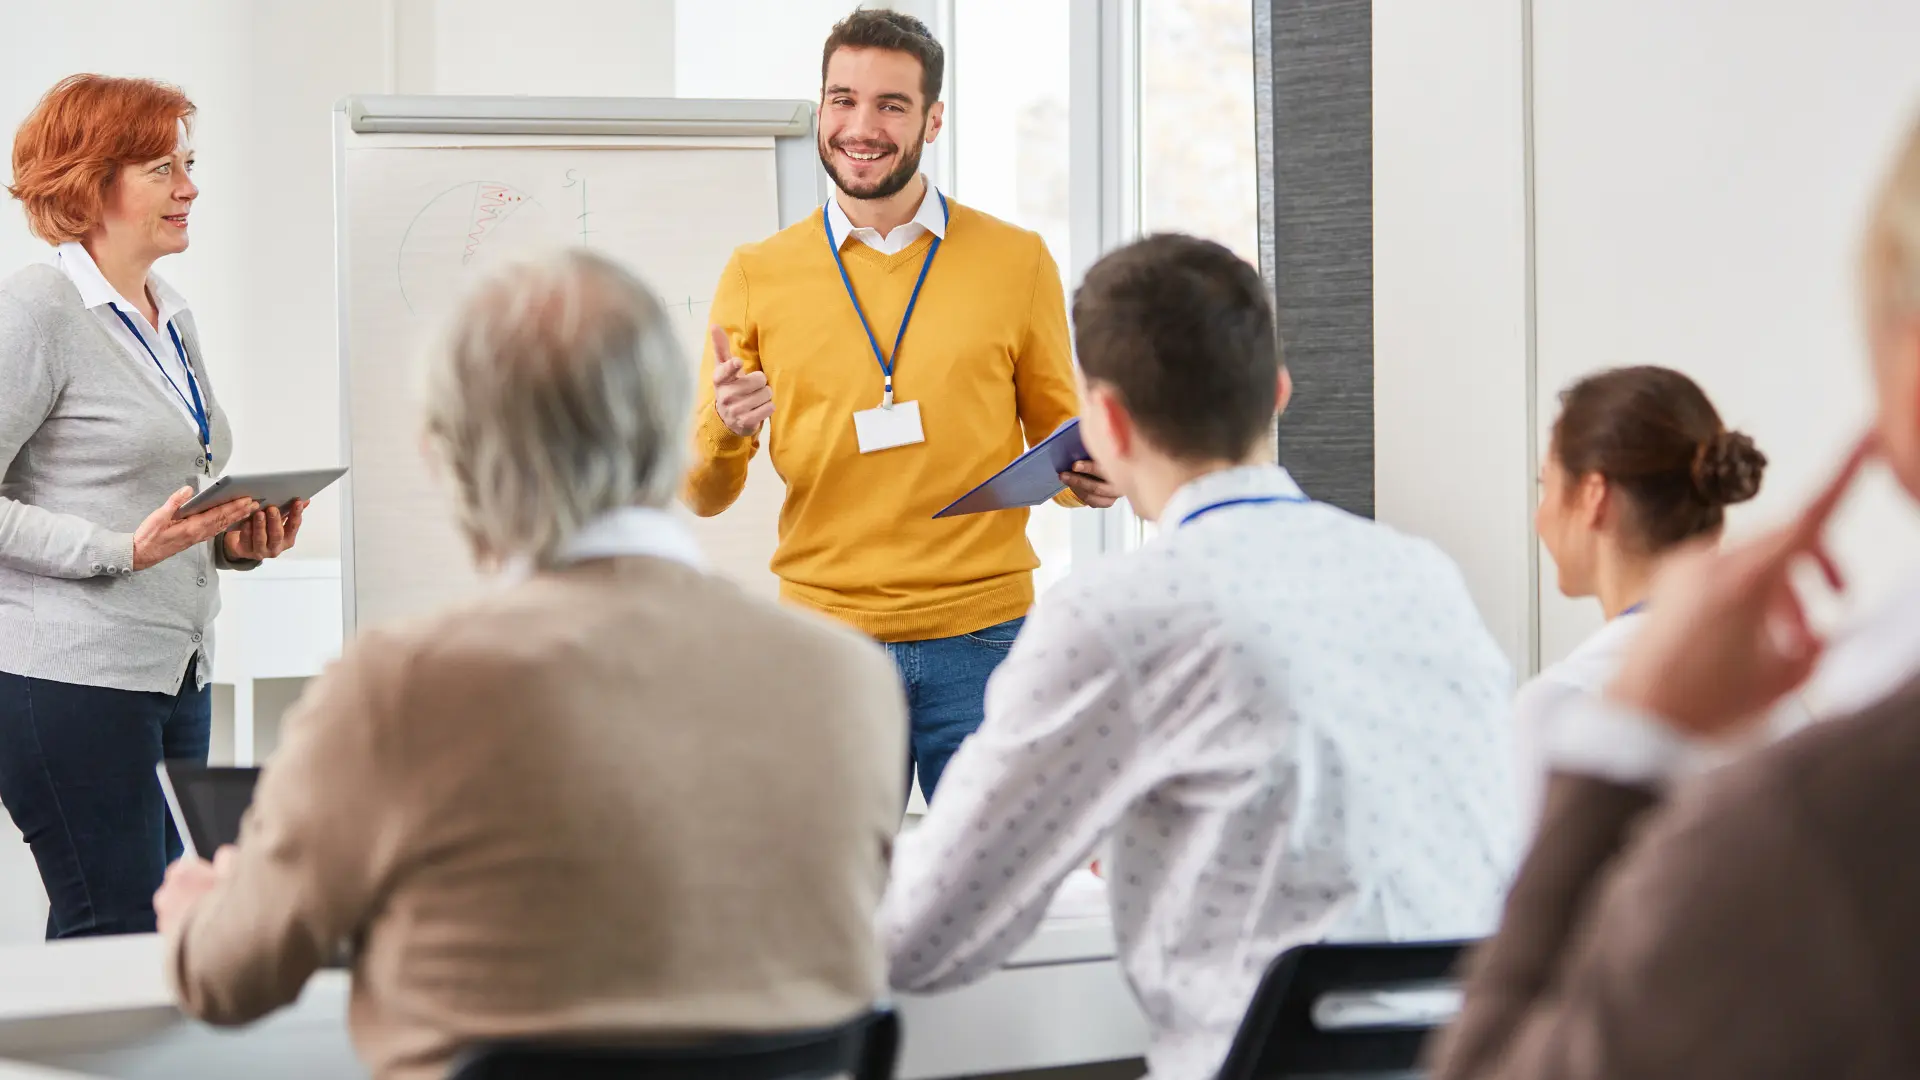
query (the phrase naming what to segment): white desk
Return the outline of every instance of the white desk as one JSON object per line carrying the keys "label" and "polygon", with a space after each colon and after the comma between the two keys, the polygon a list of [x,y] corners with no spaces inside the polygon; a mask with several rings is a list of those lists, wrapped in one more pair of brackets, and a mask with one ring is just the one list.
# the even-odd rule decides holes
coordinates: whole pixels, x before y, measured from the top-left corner
{"label": "white desk", "polygon": [[165,982],[160,939],[152,934],[10,947],[0,951],[0,1062],[70,1070],[86,1076],[151,1080],[250,1080],[261,1077],[312,1080],[367,1076],[352,1053],[345,1029],[347,978],[343,972],[327,972],[312,980],[297,1005],[243,1031],[220,1031],[186,1020],[174,1007]]}
{"label": "white desk", "polygon": [[[153,935],[0,948],[0,1080],[14,1080],[8,1065],[38,1066],[124,1080],[258,1080],[333,1080],[367,1075],[354,1057],[345,1026],[348,978],[342,971],[323,972],[311,981],[296,1005],[244,1030],[220,1031],[184,1019],[173,1006],[162,970],[162,943]],[[1113,959],[1112,933],[1104,917],[1052,919],[1003,971],[964,991],[932,997],[909,997],[897,1003],[903,1022],[902,1080],[918,1080],[1134,1058],[1144,1054],[1146,1029]]]}
{"label": "white desk", "polygon": [[1048,919],[1036,935],[1000,972],[965,989],[935,996],[906,996],[895,1003],[902,1021],[903,1045],[898,1075],[901,1080],[922,1080],[1123,1060],[1144,1056],[1147,1038],[1145,1022],[1117,965],[1111,926],[1106,917]]}
{"label": "white desk", "polygon": [[255,765],[255,680],[314,676],[341,653],[343,634],[341,566],[339,559],[306,559],[290,557],[268,561],[250,572],[222,571],[220,576],[222,611],[217,617],[212,682],[234,687],[233,745],[234,764]]}
{"label": "white desk", "polygon": [[0,1061],[0,1080],[96,1080],[92,1075],[34,1065]]}

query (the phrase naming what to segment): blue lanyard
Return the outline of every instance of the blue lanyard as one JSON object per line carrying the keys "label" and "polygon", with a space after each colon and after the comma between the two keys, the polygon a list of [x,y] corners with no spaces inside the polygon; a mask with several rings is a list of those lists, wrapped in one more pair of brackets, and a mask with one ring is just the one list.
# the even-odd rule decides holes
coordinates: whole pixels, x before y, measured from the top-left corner
{"label": "blue lanyard", "polygon": [[1215,511],[1235,506],[1283,503],[1305,504],[1312,501],[1303,496],[1251,496],[1228,499],[1203,506],[1189,513],[1179,521],[1179,526],[1183,527],[1197,519]]}
{"label": "blue lanyard", "polygon": [[167,328],[186,375],[191,398],[181,392],[179,386],[167,371],[150,345],[128,317],[116,304],[109,305],[135,339],[141,344],[183,404],[189,406],[205,454],[203,468],[210,476],[213,465],[213,457],[208,413],[203,403],[188,355],[172,320],[168,321]]}
{"label": "blue lanyard", "polygon": [[1621,617],[1638,613],[1644,610],[1646,606],[1646,602],[1642,601],[1636,603],[1619,613]]}
{"label": "blue lanyard", "polygon": [[[823,223],[830,249],[840,273],[848,296],[865,332],[884,377],[883,407],[891,408],[893,401],[893,371],[904,336],[931,266],[943,239],[936,235],[931,243],[902,318],[891,355],[883,355],[870,324],[856,296],[837,241],[833,234],[830,214],[823,209]],[[950,221],[946,198],[936,188],[934,192],[939,199],[944,221]]]}

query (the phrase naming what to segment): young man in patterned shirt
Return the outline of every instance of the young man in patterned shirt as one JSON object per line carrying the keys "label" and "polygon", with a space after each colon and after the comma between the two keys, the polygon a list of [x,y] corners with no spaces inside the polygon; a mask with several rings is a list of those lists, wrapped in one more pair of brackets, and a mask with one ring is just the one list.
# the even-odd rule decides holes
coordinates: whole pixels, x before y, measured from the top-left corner
{"label": "young man in patterned shirt", "polygon": [[1120,958],[1150,1026],[1153,1077],[1195,1080],[1217,1072],[1265,967],[1289,946],[1311,941],[1475,937],[1491,930],[1518,851],[1508,736],[1511,669],[1478,615],[1458,568],[1432,544],[1309,500],[1273,458],[1271,425],[1290,394],[1266,288],[1255,269],[1215,243],[1168,234],[1113,252],[1090,271],[1073,307],[1083,384],[1083,432],[1100,470],[1160,532],[1139,552],[1079,570],[1043,598],[989,688],[985,723],[954,757],[928,818],[899,841],[881,921],[895,988],[920,992],[955,987],[990,973],[1039,926],[1055,888],[1110,838],[1105,874]]}

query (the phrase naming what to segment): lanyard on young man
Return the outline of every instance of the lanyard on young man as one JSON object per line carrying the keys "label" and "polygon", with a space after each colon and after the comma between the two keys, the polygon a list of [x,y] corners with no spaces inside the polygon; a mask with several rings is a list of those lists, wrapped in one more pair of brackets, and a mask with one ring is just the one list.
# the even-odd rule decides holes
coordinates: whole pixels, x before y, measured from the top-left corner
{"label": "lanyard on young man", "polygon": [[[858,300],[832,227],[831,214],[822,214],[828,243],[850,301],[866,335],[875,358],[883,373],[883,409],[891,409],[894,403],[893,374],[898,358],[900,347],[915,309],[919,295],[942,242],[942,236],[935,235],[930,245],[902,318],[891,354],[883,354],[873,330]],[[944,222],[950,220],[945,196],[935,188],[934,193],[939,200]]]}
{"label": "lanyard on young man", "polygon": [[187,379],[191,400],[180,388],[145,338],[125,312],[110,304],[111,308],[120,319],[134,339],[140,343],[183,405],[188,408],[196,426],[203,452],[201,466],[206,475],[212,475],[213,453],[209,415],[198,388],[189,357],[173,321],[169,320],[166,326]]}
{"label": "lanyard on young man", "polygon": [[[942,237],[936,234],[931,242],[902,317],[891,355],[882,352],[872,328],[856,296],[840,247],[840,238],[835,237],[830,212],[822,212],[827,241],[851,303],[865,333],[874,357],[883,374],[883,395],[880,407],[855,411],[853,415],[858,451],[865,454],[922,443],[925,439],[918,401],[895,402],[893,378],[901,347],[920,294],[942,242]],[[939,200],[944,222],[950,219],[947,201],[942,193],[932,190]]]}
{"label": "lanyard on young man", "polygon": [[1236,506],[1287,503],[1303,504],[1311,501],[1305,497],[1298,496],[1268,495],[1270,496],[1249,496],[1226,499],[1202,506],[1190,512],[1181,519],[1177,527],[1182,527],[1212,512]]}

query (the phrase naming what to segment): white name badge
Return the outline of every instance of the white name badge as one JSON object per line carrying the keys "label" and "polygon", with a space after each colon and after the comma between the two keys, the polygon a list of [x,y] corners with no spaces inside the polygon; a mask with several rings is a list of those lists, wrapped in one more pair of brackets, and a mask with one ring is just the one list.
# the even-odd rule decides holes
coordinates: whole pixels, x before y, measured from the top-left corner
{"label": "white name badge", "polygon": [[892,408],[877,408],[856,412],[854,416],[859,452],[865,454],[925,442],[918,402],[896,402]]}

